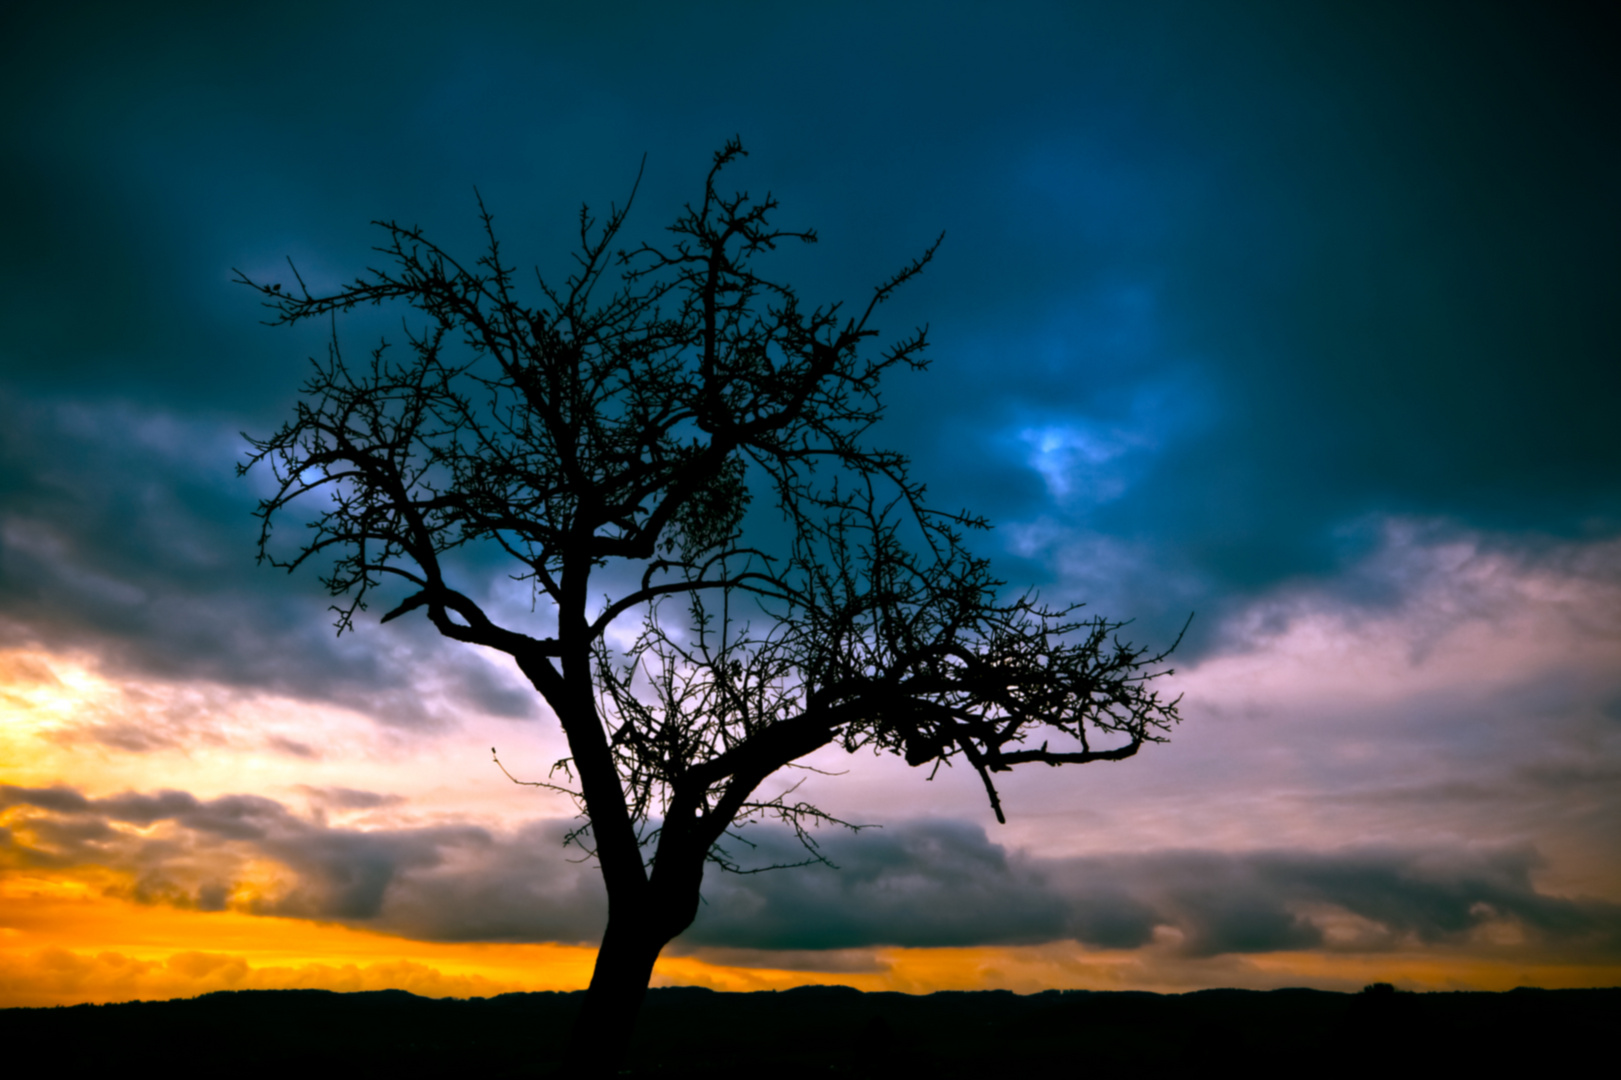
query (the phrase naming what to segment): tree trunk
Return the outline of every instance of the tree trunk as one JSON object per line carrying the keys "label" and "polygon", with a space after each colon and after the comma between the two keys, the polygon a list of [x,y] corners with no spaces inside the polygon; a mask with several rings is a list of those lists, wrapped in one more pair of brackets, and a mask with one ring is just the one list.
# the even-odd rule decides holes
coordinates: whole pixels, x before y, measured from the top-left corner
{"label": "tree trunk", "polygon": [[611,914],[581,1011],[577,1016],[563,1060],[563,1076],[584,1077],[614,1074],[628,1054],[636,1021],[650,981],[654,964],[668,939],[649,929],[653,921],[646,912],[636,911],[629,917]]}
{"label": "tree trunk", "polygon": [[609,917],[589,988],[573,1028],[563,1061],[563,1074],[570,1077],[611,1075],[625,1062],[656,960],[665,945],[691,925],[697,914],[709,840],[692,834],[692,815],[678,806],[663,821],[654,873],[629,899],[621,893],[617,902],[610,882]]}

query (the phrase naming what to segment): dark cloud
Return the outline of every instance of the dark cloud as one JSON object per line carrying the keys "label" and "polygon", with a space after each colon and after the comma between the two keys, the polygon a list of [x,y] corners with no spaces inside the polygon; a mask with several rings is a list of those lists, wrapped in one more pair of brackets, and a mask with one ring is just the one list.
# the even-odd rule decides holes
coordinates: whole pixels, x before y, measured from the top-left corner
{"label": "dark cloud", "polygon": [[[1012,856],[974,825],[932,821],[825,839],[822,850],[841,868],[815,867],[740,877],[714,874],[705,879],[707,905],[683,939],[686,946],[798,949],[1029,943],[1069,939],[1100,948],[1137,948],[1156,941],[1156,931],[1169,931],[1177,952],[1194,957],[1322,948],[1378,951],[1405,945],[1457,944],[1494,918],[1511,921],[1529,933],[1568,945],[1578,942],[1610,955],[1621,948],[1621,907],[1603,902],[1569,900],[1540,894],[1530,881],[1536,858],[1525,850],[1443,855],[1414,851],[1268,852],[1237,854],[1193,852],[1059,859]],[[782,862],[792,853],[785,837],[762,843],[758,855]],[[1360,919],[1355,935],[1343,930],[1333,913]]]}
{"label": "dark cloud", "polygon": [[[821,852],[837,863],[738,875],[710,870],[698,919],[673,948],[739,957],[785,954],[804,969],[855,970],[871,964],[871,948],[1039,944],[1067,939],[1107,949],[1161,948],[1192,958],[1308,949],[1371,952],[1465,944],[1493,926],[1510,926],[1531,948],[1591,959],[1621,955],[1621,906],[1544,894],[1531,881],[1537,858],[1527,849],[1443,853],[1392,849],[1330,852],[1162,852],[1133,856],[1040,859],[1008,852],[976,826],[950,821],[921,821],[818,838]],[[105,866],[129,874],[132,899],[216,910],[230,903],[262,915],[332,920],[427,940],[593,942],[607,917],[596,868],[564,858],[562,822],[536,822],[505,834],[469,826],[352,829],[296,816],[276,801],[247,795],[204,800],[176,791],[90,799],[71,789],[3,787],[0,804],[13,809],[5,841],[6,864],[57,867]],[[806,854],[789,833],[761,826],[748,829],[729,854],[759,867],[796,862]],[[242,875],[253,860],[271,860],[292,875],[273,893],[237,892]],[[350,792],[336,800],[377,807],[367,793]]]}
{"label": "dark cloud", "polygon": [[[1094,883],[1107,882],[1114,899],[1098,905],[1105,910],[1123,894],[1153,910],[1156,924],[1176,930],[1179,951],[1195,956],[1322,948],[1372,952],[1402,946],[1459,943],[1493,919],[1507,919],[1528,931],[1565,944],[1588,943],[1608,955],[1621,947],[1621,908],[1609,903],[1563,899],[1538,893],[1530,879],[1536,858],[1525,850],[1440,855],[1432,852],[1354,850],[1329,853],[1263,852],[1238,855],[1192,852],[1069,860],[1052,870],[1081,911],[1098,902]],[[1362,919],[1355,932],[1338,927],[1331,911]]]}
{"label": "dark cloud", "polygon": [[[739,876],[712,872],[705,878],[705,906],[684,939],[690,945],[718,945],[762,949],[814,950],[884,945],[948,946],[1035,943],[1064,937],[1067,903],[1027,866],[1009,860],[1005,850],[987,841],[981,828],[956,822],[944,821],[862,831],[857,837],[831,836],[817,839],[838,870],[820,866]],[[756,827],[742,834],[756,846],[748,850],[736,841],[730,854],[746,866],[783,865],[804,860],[805,852],[790,836]]]}
{"label": "dark cloud", "polygon": [[[455,11],[420,3],[321,11],[321,36],[247,9],[201,15],[191,7],[7,12],[0,75],[7,101],[0,196],[30,210],[0,242],[0,383],[11,387],[8,423],[67,399],[262,431],[286,414],[322,330],[304,336],[259,328],[253,296],[229,284],[230,266],[270,275],[291,255],[319,282],[349,278],[370,260],[371,218],[420,222],[455,251],[478,245],[471,189],[479,184],[516,261],[566,272],[575,206],[623,198],[643,151],[651,156],[630,233],[652,237],[682,204],[718,141],[740,131],[757,154],[737,171],[739,185],[778,193],[786,220],[818,225],[824,244],[775,256],[811,299],[855,298],[946,228],[940,260],[883,313],[888,333],[932,323],[936,369],[896,380],[882,440],[908,448],[941,505],[981,510],[1003,523],[1051,520],[1051,541],[1003,550],[1008,577],[1095,588],[1111,614],[1141,614],[1157,640],[1187,616],[1302,575],[1332,576],[1368,547],[1351,526],[1371,516],[1414,513],[1502,531],[1613,535],[1621,525],[1621,466],[1607,409],[1617,395],[1617,201],[1621,91],[1609,61],[1615,18],[1595,8],[1365,4],[1221,7],[1168,1],[1122,8],[1053,4],[1006,11],[952,4],[772,11],[640,9],[628,20],[557,5]],[[54,510],[13,520],[6,604],[31,626],[103,636],[141,664],[274,683],[334,696],[345,679],[374,690],[398,673],[379,646],[332,649],[309,582],[247,583],[244,495],[219,490],[237,452],[208,441],[186,451],[220,482],[137,451],[108,481],[120,498],[84,497],[85,474],[117,464],[36,432],[4,461],[3,494],[57,492]],[[522,713],[525,697],[454,667],[483,709]],[[1062,571],[1082,538],[1097,537],[1113,571],[1088,577]],[[342,330],[357,348],[397,328],[392,313],[357,314]],[[694,70],[696,52],[728,55],[729,64]]]}
{"label": "dark cloud", "polygon": [[501,838],[477,857],[464,859],[457,870],[415,877],[391,895],[379,923],[394,933],[433,940],[476,941],[557,941],[569,943],[597,943],[607,919],[606,897],[596,865],[578,861],[578,852],[563,847],[568,823],[544,822],[525,826]]}

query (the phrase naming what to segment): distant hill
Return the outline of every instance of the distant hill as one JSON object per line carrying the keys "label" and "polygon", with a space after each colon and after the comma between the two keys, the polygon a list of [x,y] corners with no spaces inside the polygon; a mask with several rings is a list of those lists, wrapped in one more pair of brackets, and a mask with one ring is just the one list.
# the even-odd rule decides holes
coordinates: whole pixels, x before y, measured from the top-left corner
{"label": "distant hill", "polygon": [[[1059,1075],[1170,1077],[1228,1062],[1256,1075],[1308,1071],[1313,1075],[1360,1076],[1477,1069],[1494,1074],[1610,1058],[1621,1027],[1621,989],[1406,994],[1381,986],[1354,995],[1302,989],[1269,991],[1212,990],[1176,995],[1124,992],[1053,991],[1023,996],[1004,991],[946,992],[918,996],[820,986],[740,995],[685,988],[650,990],[632,1051],[632,1075],[816,1077]],[[468,1000],[421,998],[400,990],[345,994],[315,990],[221,992],[189,1000],[0,1010],[0,1038],[8,1046],[46,1052],[39,1064],[72,1075],[123,1075],[135,1064],[246,1077],[477,1077],[535,1076],[553,1065],[581,994],[529,993]]]}

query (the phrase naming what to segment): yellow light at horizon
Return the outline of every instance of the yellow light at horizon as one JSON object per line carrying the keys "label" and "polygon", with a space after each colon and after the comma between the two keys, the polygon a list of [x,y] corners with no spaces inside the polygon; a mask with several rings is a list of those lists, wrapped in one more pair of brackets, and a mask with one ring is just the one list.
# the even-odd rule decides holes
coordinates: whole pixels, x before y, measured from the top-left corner
{"label": "yellow light at horizon", "polygon": [[564,945],[419,942],[330,924],[256,916],[236,911],[206,912],[134,903],[99,894],[77,882],[32,877],[8,879],[0,889],[0,1007],[196,996],[214,990],[309,987],[348,990],[397,988],[428,996],[481,996],[517,990],[569,990],[587,985],[596,949]]}
{"label": "yellow light at horizon", "polygon": [[[257,916],[237,911],[205,912],[131,902],[98,892],[90,883],[35,874],[0,882],[0,1008],[187,997],[218,990],[318,988],[346,991],[398,988],[429,997],[490,996],[504,992],[581,989],[588,984],[596,953],[593,947],[550,944],[423,942],[306,920]],[[846,985],[866,992],[1006,989],[1025,994],[1051,989],[1136,990],[1175,993],[1221,985],[1263,989],[1295,985],[1352,991],[1374,981],[1420,990],[1506,990],[1522,984],[1555,988],[1621,984],[1621,968],[1435,951],[1386,954],[1281,953],[1194,961],[1145,951],[1094,951],[1068,941],[1046,945],[871,950],[868,969],[831,972],[771,966],[772,953],[758,953],[748,965],[694,955],[665,955],[655,969],[654,986],[693,985],[734,993],[821,984]]]}

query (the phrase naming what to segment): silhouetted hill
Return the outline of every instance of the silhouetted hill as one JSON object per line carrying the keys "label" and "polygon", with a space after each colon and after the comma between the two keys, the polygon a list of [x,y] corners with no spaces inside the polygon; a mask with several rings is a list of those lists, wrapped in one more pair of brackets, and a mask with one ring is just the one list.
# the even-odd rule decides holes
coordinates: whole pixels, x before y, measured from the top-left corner
{"label": "silhouetted hill", "polygon": [[[1609,1057],[1621,1015],[1621,989],[1407,994],[1383,988],[1354,995],[1301,989],[1270,991],[1211,990],[1178,995],[1125,992],[1052,991],[1023,997],[1006,991],[866,994],[843,987],[809,987],[774,993],[725,994],[694,988],[650,990],[632,1051],[633,1075],[679,1077],[768,1072],[772,1077],[887,1076],[920,1072],[932,1078],[1085,1071],[1089,1076],[1173,1076],[1228,1063],[1253,1074],[1296,1072],[1351,1076],[1425,1069],[1536,1070]],[[122,1074],[135,1062],[252,1077],[506,1077],[543,1073],[556,1059],[581,994],[514,993],[487,999],[426,999],[399,990],[345,994],[313,990],[221,992],[190,1000],[0,1010],[0,1037],[8,1046],[44,1049],[42,1064],[71,1075]]]}

